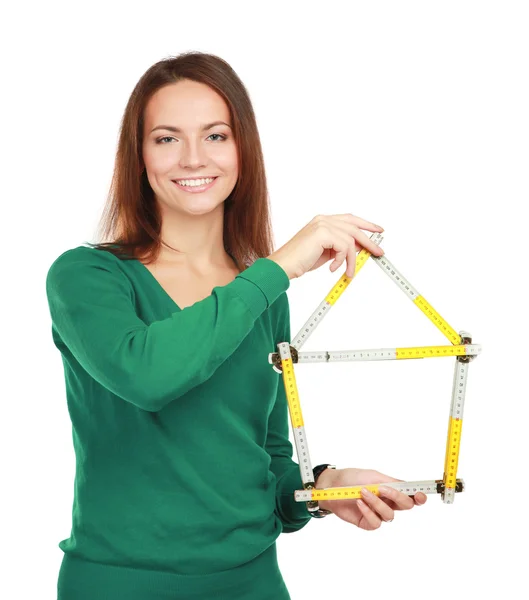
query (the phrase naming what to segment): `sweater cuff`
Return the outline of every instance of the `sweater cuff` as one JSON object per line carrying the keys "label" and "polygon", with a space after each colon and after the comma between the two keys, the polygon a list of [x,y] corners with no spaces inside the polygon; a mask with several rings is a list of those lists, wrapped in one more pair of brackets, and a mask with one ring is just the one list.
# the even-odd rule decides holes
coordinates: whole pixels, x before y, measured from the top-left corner
{"label": "sweater cuff", "polygon": [[271,259],[265,258],[259,258],[250,266],[237,276],[232,284],[236,292],[248,305],[250,310],[255,318],[259,317],[277,298],[289,288],[290,284],[290,280],[284,269]]}
{"label": "sweater cuff", "polygon": [[283,505],[283,510],[291,523],[288,525],[284,525],[285,532],[296,531],[300,529],[310,521],[311,517],[307,508],[306,502],[297,502],[294,497],[294,491],[304,489],[299,468],[296,464],[295,470],[294,468],[281,479],[281,494]]}

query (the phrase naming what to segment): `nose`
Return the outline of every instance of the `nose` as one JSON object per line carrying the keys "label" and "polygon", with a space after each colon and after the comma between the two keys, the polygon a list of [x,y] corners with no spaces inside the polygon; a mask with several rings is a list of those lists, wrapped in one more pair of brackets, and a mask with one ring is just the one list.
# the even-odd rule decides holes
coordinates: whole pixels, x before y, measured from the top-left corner
{"label": "nose", "polygon": [[187,141],[182,141],[182,148],[180,158],[180,166],[183,168],[196,169],[207,164],[206,156],[206,152],[202,144],[201,140],[189,140]]}

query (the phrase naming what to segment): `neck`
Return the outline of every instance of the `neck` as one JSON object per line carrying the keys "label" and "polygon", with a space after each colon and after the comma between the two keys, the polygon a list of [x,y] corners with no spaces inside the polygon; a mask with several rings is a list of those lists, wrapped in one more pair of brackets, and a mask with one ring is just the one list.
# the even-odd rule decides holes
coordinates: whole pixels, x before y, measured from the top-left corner
{"label": "neck", "polygon": [[163,215],[161,231],[162,245],[158,261],[169,264],[178,265],[202,272],[223,268],[233,268],[235,264],[233,260],[224,248],[223,228],[224,224],[224,204],[222,203],[214,210],[208,213],[200,215],[190,215],[173,211],[167,211]]}

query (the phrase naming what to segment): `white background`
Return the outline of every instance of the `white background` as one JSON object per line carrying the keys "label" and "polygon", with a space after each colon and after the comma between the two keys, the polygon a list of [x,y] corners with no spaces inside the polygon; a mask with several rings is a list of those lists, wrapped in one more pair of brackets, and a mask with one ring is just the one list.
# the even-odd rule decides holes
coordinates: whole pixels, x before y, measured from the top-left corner
{"label": "white background", "polygon": [[[529,519],[527,504],[527,320],[526,205],[528,198],[528,21],[525,2],[434,2],[184,2],[28,3],[3,15],[2,54],[3,239],[2,484],[2,598],[54,598],[62,553],[57,544],[70,534],[74,457],[60,354],[53,345],[44,283],[48,268],[59,253],[93,239],[110,182],[120,120],[129,95],[140,76],[157,60],[191,49],[217,54],[229,62],[247,86],[256,112],[265,156],[277,248],[285,243],[315,215],[350,212],[384,226],[386,256],[456,330],[468,330],[484,352],[470,364],[458,474],[467,486],[449,507],[437,495],[375,531],[364,532],[332,515],[278,539],[280,566],[293,600],[313,594],[398,598],[514,595],[522,586],[523,559]],[[442,477],[454,358],[413,361],[299,365],[296,371],[313,465],[323,462],[373,469],[406,480]],[[445,338],[370,260],[302,350],[328,350],[446,344]],[[289,292],[293,336],[343,272],[329,273],[329,264],[292,282]]]}

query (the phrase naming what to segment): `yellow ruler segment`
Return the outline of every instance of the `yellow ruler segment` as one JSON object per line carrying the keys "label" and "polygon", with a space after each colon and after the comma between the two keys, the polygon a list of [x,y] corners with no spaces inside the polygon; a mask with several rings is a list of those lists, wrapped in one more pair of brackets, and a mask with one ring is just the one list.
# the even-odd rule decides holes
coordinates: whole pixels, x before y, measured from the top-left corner
{"label": "yellow ruler segment", "polygon": [[299,396],[294,372],[292,358],[281,360],[282,366],[282,372],[283,380],[293,428],[300,427],[304,425],[302,413],[299,400]]}
{"label": "yellow ruler segment", "polygon": [[456,484],[456,475],[458,462],[462,424],[462,420],[451,417],[448,438],[446,462],[445,479],[444,483],[446,488],[455,488]]}
{"label": "yellow ruler segment", "polygon": [[361,489],[365,487],[374,494],[378,496],[380,495],[379,486],[384,484],[372,484],[368,485],[364,485],[347,487],[320,489],[315,488],[311,490],[311,494],[312,500],[325,500],[348,499],[362,498]]}
{"label": "yellow ruler segment", "polygon": [[[334,306],[335,303],[351,282],[354,279],[343,275],[326,297],[325,301]],[[364,248],[361,250],[356,259],[355,268],[355,277],[366,262],[371,253]]]}
{"label": "yellow ruler segment", "polygon": [[420,358],[442,356],[451,356],[466,355],[465,345],[459,345],[455,346],[439,346],[417,347],[406,347],[396,348],[396,358],[401,359]]}
{"label": "yellow ruler segment", "polygon": [[413,301],[441,332],[449,339],[452,344],[461,344],[461,337],[437,312],[422,296],[417,296]]}

